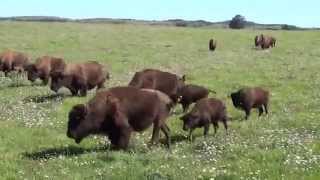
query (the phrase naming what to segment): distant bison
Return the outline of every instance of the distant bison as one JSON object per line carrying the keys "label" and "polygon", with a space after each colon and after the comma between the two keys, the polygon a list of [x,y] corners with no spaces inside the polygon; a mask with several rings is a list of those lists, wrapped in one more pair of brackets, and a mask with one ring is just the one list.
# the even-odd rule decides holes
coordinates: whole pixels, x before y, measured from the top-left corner
{"label": "distant bison", "polygon": [[30,64],[27,69],[28,75],[28,81],[29,79],[32,83],[33,82],[38,78],[40,78],[43,82],[44,85],[47,85],[50,77],[50,73],[54,72],[55,71],[63,70],[66,65],[63,59],[61,58],[52,57],[48,56],[44,56],[39,58],[38,58],[34,64]]}
{"label": "distant bison", "polygon": [[271,47],[275,47],[276,41],[277,40],[273,37],[264,35],[260,35],[261,41],[260,40],[260,45],[262,49],[267,49]]}
{"label": "distant bison", "polygon": [[104,66],[94,61],[89,62],[76,64],[68,64],[62,69],[57,70],[50,73],[52,80],[50,89],[56,92],[62,87],[65,87],[69,89],[73,95],[78,95],[79,91],[81,96],[86,96],[88,90],[92,89],[97,87],[97,89],[104,88],[105,79],[109,79],[109,74],[105,69],[104,71]]}
{"label": "distant bison", "polygon": [[259,110],[259,115],[260,117],[265,110],[266,115],[267,113],[268,115],[269,92],[259,87],[254,87],[256,88],[245,88],[238,90],[238,91],[231,94],[231,97],[234,107],[244,110],[246,114],[245,118],[246,120],[250,116],[250,112],[252,108],[258,108]]}
{"label": "distant bison", "polygon": [[217,43],[215,40],[211,39],[209,41],[209,49],[210,51],[214,51],[216,49]]}
{"label": "distant bison", "polygon": [[120,149],[126,149],[128,146],[131,134],[133,131],[142,132],[153,124],[153,132],[151,142],[156,143],[158,142],[160,135],[160,130],[165,134],[166,138],[167,146],[170,147],[170,131],[165,122],[169,114],[169,112],[166,106],[155,93],[138,89],[134,87],[115,87],[105,91],[101,91],[97,93],[95,97],[86,104],[75,105],[70,112],[68,125],[67,136],[74,139],[76,143],[80,143],[82,139],[91,134],[102,134],[108,136],[113,146]]}
{"label": "distant bison", "polygon": [[164,72],[159,70],[153,69],[145,69],[145,70],[138,72],[135,73],[132,79],[129,84],[129,86],[140,88],[156,89],[168,95],[176,105],[178,98],[178,92],[180,88],[184,86],[185,76],[181,78],[174,74],[168,72]]}
{"label": "distant bison", "polygon": [[7,50],[0,54],[0,71],[3,71],[5,74],[5,76],[8,76],[8,73],[12,71],[16,71],[20,73],[24,72],[29,63],[29,57],[25,54],[23,53],[10,50]]}
{"label": "distant bison", "polygon": [[187,131],[188,129],[189,131],[189,140],[192,140],[192,133],[194,129],[200,127],[204,127],[204,137],[208,134],[210,123],[212,123],[214,127],[215,134],[218,128],[218,123],[220,120],[223,124],[227,133],[228,128],[227,123],[228,118],[225,104],[220,100],[213,98],[203,98],[197,102],[191,111],[180,118],[183,122],[183,130]]}
{"label": "distant bison", "polygon": [[213,91],[201,86],[189,84],[182,87],[179,92],[179,102],[182,106],[183,108],[183,112],[186,112],[191,104],[203,98],[205,98],[208,96],[209,92],[215,93],[217,92]]}

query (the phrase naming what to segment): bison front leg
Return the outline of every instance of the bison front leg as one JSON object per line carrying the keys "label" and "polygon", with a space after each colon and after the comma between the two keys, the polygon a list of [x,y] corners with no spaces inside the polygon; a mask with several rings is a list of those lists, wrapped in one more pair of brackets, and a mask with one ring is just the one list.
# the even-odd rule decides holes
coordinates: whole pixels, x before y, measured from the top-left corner
{"label": "bison front leg", "polygon": [[189,131],[188,139],[191,143],[193,140],[192,134],[194,129],[191,128]]}
{"label": "bison front leg", "polygon": [[205,124],[204,127],[204,137],[206,138],[208,134],[209,130],[209,124]]}
{"label": "bison front leg", "polygon": [[249,107],[246,107],[244,108],[245,112],[246,115],[245,118],[247,121],[250,115],[251,108]]}
{"label": "bison front leg", "polygon": [[43,77],[42,79],[41,77],[42,83],[42,85],[46,86],[47,84],[48,86],[49,78],[47,77]]}
{"label": "bison front leg", "polygon": [[120,134],[119,140],[117,144],[117,148],[122,149],[126,149],[128,148],[131,134],[131,131],[129,130],[122,130],[122,132]]}

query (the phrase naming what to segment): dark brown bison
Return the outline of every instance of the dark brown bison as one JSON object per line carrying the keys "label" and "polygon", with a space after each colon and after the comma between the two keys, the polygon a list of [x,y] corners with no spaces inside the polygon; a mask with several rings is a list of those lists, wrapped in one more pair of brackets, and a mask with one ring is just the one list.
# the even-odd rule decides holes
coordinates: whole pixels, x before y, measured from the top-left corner
{"label": "dark brown bison", "polygon": [[245,118],[246,120],[250,116],[250,112],[252,108],[258,108],[259,110],[259,115],[260,117],[265,110],[266,115],[268,112],[269,92],[259,87],[254,87],[256,88],[245,88],[238,90],[238,91],[231,94],[231,97],[234,107],[244,110],[246,114]]}
{"label": "dark brown bison", "polygon": [[185,76],[181,78],[174,74],[168,72],[164,72],[159,70],[153,69],[145,69],[145,70],[138,72],[136,72],[129,84],[129,86],[140,88],[155,89],[160,91],[168,95],[176,105],[178,98],[178,92],[180,88],[184,86]]}
{"label": "dark brown bison", "polygon": [[40,78],[43,82],[44,85],[47,85],[50,77],[50,73],[54,72],[55,71],[63,70],[66,65],[66,64],[62,58],[59,58],[47,56],[43,56],[43,57],[38,58],[34,64],[30,64],[27,68],[28,78],[31,82],[33,82],[38,78]]}
{"label": "dark brown bison", "polygon": [[29,59],[27,55],[23,53],[10,50],[7,50],[0,54],[0,71],[3,71],[5,74],[5,76],[8,76],[8,73],[12,71],[16,71],[20,73],[24,72],[29,63]]}
{"label": "dark brown bison", "polygon": [[275,38],[270,36],[262,35],[261,33],[260,38],[261,38],[260,45],[262,49],[267,49],[271,47],[274,47],[276,42]]}
{"label": "dark brown bison", "polygon": [[204,137],[208,134],[210,123],[212,123],[214,127],[214,129],[215,135],[218,128],[218,123],[220,120],[223,124],[227,133],[228,128],[227,123],[228,118],[225,104],[220,100],[213,98],[204,98],[198,101],[197,101],[195,105],[191,111],[180,118],[183,122],[183,130],[187,131],[189,128],[189,140],[192,140],[192,133],[194,129],[200,127],[204,127]]}
{"label": "dark brown bison", "polygon": [[215,40],[211,39],[209,41],[209,50],[211,51],[215,51],[217,44],[217,42]]}
{"label": "dark brown bison", "polygon": [[101,91],[97,93],[95,97],[86,104],[75,105],[70,112],[68,125],[67,136],[74,139],[76,143],[80,143],[82,139],[91,134],[102,134],[108,136],[113,146],[120,149],[127,149],[129,142],[131,133],[135,131],[140,132],[145,130],[153,124],[153,132],[151,142],[156,143],[158,142],[160,135],[160,130],[165,134],[167,146],[170,147],[170,131],[165,122],[169,114],[166,104],[161,101],[156,93],[146,91],[133,87],[115,87],[105,91]]}
{"label": "dark brown bison", "polygon": [[51,90],[57,92],[61,87],[65,87],[69,89],[73,95],[78,95],[79,91],[81,96],[86,96],[88,90],[92,89],[97,87],[97,89],[104,88],[105,79],[109,79],[109,73],[104,70],[104,66],[94,61],[89,62],[76,64],[68,64],[62,69],[57,70],[50,73],[51,79]]}
{"label": "dark brown bison", "polygon": [[189,84],[182,87],[179,92],[179,102],[182,106],[183,108],[183,112],[186,112],[191,104],[203,98],[209,97],[208,96],[209,92],[215,93],[217,92],[213,91],[201,86]]}

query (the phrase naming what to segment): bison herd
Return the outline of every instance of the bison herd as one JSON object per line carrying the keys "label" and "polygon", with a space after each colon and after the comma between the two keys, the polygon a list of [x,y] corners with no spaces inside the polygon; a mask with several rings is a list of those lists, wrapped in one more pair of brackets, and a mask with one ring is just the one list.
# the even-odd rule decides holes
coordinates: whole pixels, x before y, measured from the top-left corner
{"label": "bison herd", "polygon": [[[228,126],[227,122],[229,118],[227,114],[227,107],[223,101],[215,98],[208,98],[209,94],[217,92],[201,86],[192,84],[186,84],[186,80],[185,75],[181,76],[172,73],[154,69],[146,69],[136,72],[127,86],[120,86],[98,91],[94,97],[86,103],[73,106],[69,113],[68,120],[67,136],[75,140],[76,143],[80,143],[82,139],[92,134],[101,134],[108,137],[113,147],[119,149],[127,149],[132,132],[141,132],[153,125],[153,130],[151,140],[151,144],[158,143],[161,131],[165,136],[167,148],[170,148],[171,140],[170,129],[167,124],[168,117],[172,114],[172,110],[178,103],[182,105],[184,115],[180,117],[183,123],[183,130],[189,131],[189,140],[192,140],[192,133],[195,128],[204,127],[204,136],[207,136],[211,122],[213,124],[215,134],[218,128],[218,122],[222,122],[227,134]],[[5,50],[0,56],[0,71],[4,72],[6,77],[10,71],[26,72],[28,80],[34,82],[37,78],[41,79],[44,85],[48,85],[51,78],[50,89],[56,92],[62,87],[68,88],[73,96],[87,96],[87,91],[96,87],[98,89],[104,89],[105,81],[109,79],[110,75],[108,70],[105,66],[93,61],[82,63],[72,64],[68,64],[61,58],[46,56],[40,57],[33,64],[30,60],[28,56],[22,53],[9,50]],[[258,108],[260,117],[264,112],[268,114],[269,92],[259,87],[254,87],[250,88],[244,88],[232,93],[230,97],[235,108],[242,109],[245,113],[245,119],[248,119],[252,108]],[[276,42],[275,38],[267,36],[261,34],[255,37],[255,46],[259,46],[263,49],[274,47]],[[209,49],[213,51],[216,47],[216,42],[212,38],[209,43]],[[195,103],[192,109],[188,111],[191,103]]]}

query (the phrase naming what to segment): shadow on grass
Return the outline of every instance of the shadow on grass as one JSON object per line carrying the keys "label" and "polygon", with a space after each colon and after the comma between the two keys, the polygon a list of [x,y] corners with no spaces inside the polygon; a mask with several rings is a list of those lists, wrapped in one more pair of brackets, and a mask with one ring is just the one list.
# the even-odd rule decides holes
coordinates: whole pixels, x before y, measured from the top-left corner
{"label": "shadow on grass", "polygon": [[179,134],[171,136],[171,143],[174,144],[184,141],[188,142],[188,138],[184,135]]}
{"label": "shadow on grass", "polygon": [[61,156],[63,156],[70,157],[88,153],[97,152],[107,151],[108,149],[108,147],[102,147],[90,148],[86,148],[75,146],[67,146],[69,147],[50,148],[46,149],[36,152],[30,152],[32,153],[27,152],[23,153],[23,156],[26,158],[33,160],[42,160],[47,159],[45,160],[57,158]]}
{"label": "shadow on grass", "polygon": [[23,102],[26,103],[33,102],[37,103],[41,103],[49,101],[57,101],[63,99],[67,97],[71,97],[71,95],[59,94],[53,94],[49,95],[41,96],[38,95],[34,96],[30,96],[23,99]]}

